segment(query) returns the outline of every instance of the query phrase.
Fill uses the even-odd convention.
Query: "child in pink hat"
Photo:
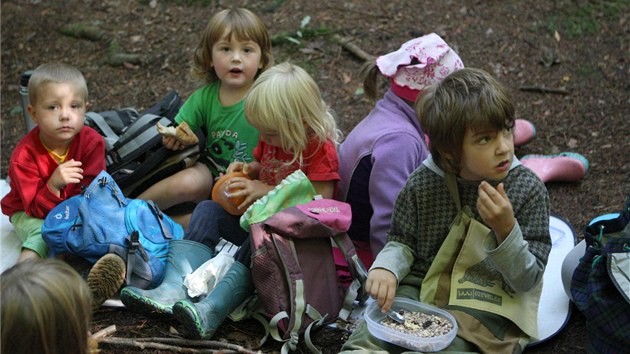
[[[348,233],[355,243],[360,257],[368,268],[375,256],[384,246],[396,197],[410,175],[428,155],[428,150],[423,132],[416,117],[413,105],[416,99],[428,87],[439,82],[449,74],[464,67],[462,59],[438,34],[432,33],[404,43],[398,50],[379,57],[364,68],[364,91],[371,100],[377,97],[377,79],[382,75],[390,80],[390,87],[373,109],[349,134],[339,148],[340,174],[338,198],[349,203],[352,207],[353,223]],[[340,253],[336,258],[340,266],[345,263]]]

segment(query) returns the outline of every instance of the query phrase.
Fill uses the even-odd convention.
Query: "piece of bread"
[[[159,122],[155,125],[159,133],[165,136],[172,136],[176,138],[180,142],[185,145],[192,145],[198,143],[198,138],[190,128],[186,122],[184,121],[176,127],[172,126],[162,126]]]

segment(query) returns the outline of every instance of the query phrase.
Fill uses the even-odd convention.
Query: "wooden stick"
[[[250,354],[257,353],[241,346],[233,344],[216,341],[204,340],[191,340],[175,338],[130,338],[110,337],[99,340],[99,343],[104,343],[109,345],[135,347],[141,349],[149,348],[169,351],[179,353],[214,353],[217,349],[223,352],[229,351],[230,352]]]
[[[569,91],[565,89],[561,88],[550,88],[535,86],[523,86],[519,88],[519,90],[524,91],[542,93],[549,93],[565,95],[569,94]]]
[[[195,347],[222,348],[226,348],[242,353],[255,353],[241,346],[220,341],[204,340],[194,340],[179,338],[166,338],[152,337],[141,339],[143,340],[159,342],[177,345]]]
[[[347,50],[358,58],[367,61],[374,61],[375,57],[367,53],[353,43],[348,39],[344,38],[337,34],[336,34],[331,37],[335,42],[339,43],[343,48]]]
[[[100,339],[113,333],[116,331],[116,327],[115,325],[111,325],[91,335],[91,338],[95,340],[100,340]]]

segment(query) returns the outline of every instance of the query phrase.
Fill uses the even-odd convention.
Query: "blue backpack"
[[[126,198],[114,180],[106,171],[102,171],[85,190],[83,194],[77,195],[58,204],[47,216],[42,227],[42,236],[49,248],[49,256],[69,254],[78,256],[93,264],[105,254],[114,253],[122,257],[127,263],[126,284],[145,289],[154,287],[162,282],[170,240],[181,240],[184,234],[182,227],[160,211],[153,201]]]

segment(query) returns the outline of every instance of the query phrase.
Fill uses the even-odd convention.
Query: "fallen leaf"
[[[572,138],[568,141],[567,146],[571,148],[574,148],[578,145],[578,141],[576,139]]]
[[[555,38],[557,42],[559,42],[561,38],[560,39],[560,35],[557,30],[556,32],[555,30],[554,34],[554,38]]]
[[[342,73],[343,80],[342,78],[342,80],[344,84],[346,84],[350,82],[351,80],[351,76],[348,74],[344,72],[345,73]]]

